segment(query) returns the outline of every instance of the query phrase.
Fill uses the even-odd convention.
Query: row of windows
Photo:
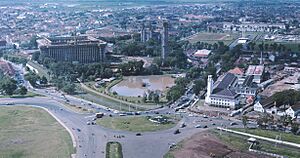
[[[230,105],[230,103],[218,102],[216,102],[212,101],[211,104],[222,105]]]
[[[222,99],[212,98],[210,99],[214,101],[229,102],[229,100]]]

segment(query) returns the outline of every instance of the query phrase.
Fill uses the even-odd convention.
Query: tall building
[[[76,62],[80,63],[84,63],[103,62],[105,59],[106,47],[107,43],[103,41],[97,39],[90,36],[82,36],[64,37],[60,36],[58,37],[51,37],[38,40],[38,46],[42,55],[55,59],[57,61]]]
[[[168,22],[163,22],[163,26],[162,37],[162,52],[161,56],[162,54],[162,59],[165,60],[168,55]]]
[[[145,24],[142,24],[141,35],[141,42],[146,42],[147,38],[147,34],[146,29],[144,25]]]

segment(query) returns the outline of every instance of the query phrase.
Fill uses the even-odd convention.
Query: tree
[[[159,95],[156,93],[154,93],[153,98],[154,103],[158,104],[159,102]]]
[[[67,83],[62,89],[62,91],[66,92],[68,94],[74,94],[75,92],[75,84],[71,83]]]
[[[3,77],[0,82],[0,89],[4,94],[9,95],[13,95],[15,90],[17,89],[17,82],[14,80],[8,77]]]
[[[29,73],[25,75],[25,78],[28,82],[29,80],[29,82],[34,88],[36,86],[37,82],[40,78],[38,75],[32,72],[29,72]]]
[[[27,88],[23,86],[22,85],[19,89],[18,93],[21,95],[26,95],[28,90],[27,89]]]
[[[42,76],[40,82],[42,84],[47,84],[48,82],[47,78],[44,76]]]
[[[299,129],[299,124],[293,121],[291,125],[291,131],[293,134],[297,134],[297,133]]]
[[[247,126],[248,121],[248,117],[245,115],[242,116],[242,122],[245,129]]]
[[[206,85],[206,82],[204,80],[200,79],[201,80],[195,80],[194,83],[193,87],[193,91],[197,96],[200,92],[200,91],[204,89]]]

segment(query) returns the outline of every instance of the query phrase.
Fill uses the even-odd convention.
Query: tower
[[[261,65],[263,65],[263,51],[261,51],[260,64]]]
[[[214,81],[213,80],[212,75],[208,75],[207,84],[207,91],[206,95],[205,100],[206,103],[210,103],[210,95],[212,94]]]
[[[148,40],[153,38],[153,29],[150,21],[149,26],[149,33],[147,37],[147,42]]]
[[[164,61],[168,55],[168,22],[164,21],[166,22],[163,22],[163,27],[162,36],[161,40],[162,38],[162,52],[161,57],[162,55],[162,60]]]
[[[146,42],[146,30],[144,24],[142,24],[141,35],[141,42]]]

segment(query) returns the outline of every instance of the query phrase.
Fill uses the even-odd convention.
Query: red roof
[[[230,73],[238,75],[243,75],[244,73],[244,69],[237,67],[235,67],[235,68],[228,71]]]

